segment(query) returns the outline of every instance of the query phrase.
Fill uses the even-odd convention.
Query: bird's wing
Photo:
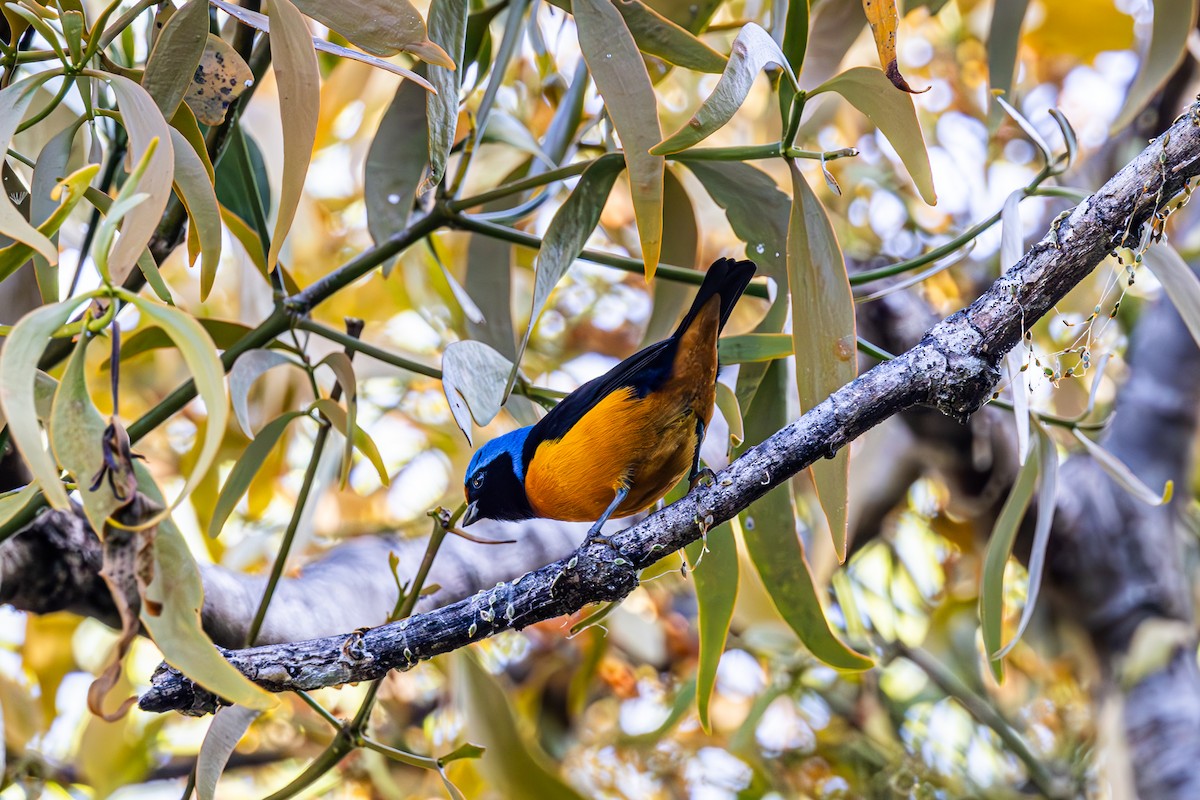
[[[604,398],[616,390],[628,387],[634,388],[640,396],[644,396],[663,382],[669,375],[673,365],[676,339],[669,338],[649,346],[625,359],[606,373],[582,385],[567,396],[533,427],[526,444],[526,452],[531,452],[543,441],[559,439],[567,433],[578,421]]]

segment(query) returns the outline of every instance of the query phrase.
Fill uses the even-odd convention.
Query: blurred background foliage
[[[447,774],[466,797],[743,798],[901,798],[1009,797],[1036,791],[1048,774],[1067,781],[1063,796],[1111,797],[1109,767],[1122,763],[1112,724],[1091,702],[1097,669],[1067,631],[1035,627],[1010,655],[1005,683],[995,683],[982,656],[977,609],[985,535],[956,516],[950,488],[927,476],[916,479],[874,537],[839,570],[806,476],[791,486],[813,569],[838,600],[826,610],[835,629],[881,654],[878,670],[842,675],[807,655],[776,610],[742,547],[739,591],[704,730],[694,709],[698,650],[694,581],[675,555],[600,624],[568,637],[571,620],[540,624],[385,678],[373,722],[373,740],[408,751],[440,754],[469,740],[489,748],[484,759],[454,761]],[[815,151],[857,150],[826,165],[841,192],[830,191],[816,159],[800,163],[824,203],[852,273],[916,257],[998,212],[1010,192],[1033,182],[1041,166],[1036,145],[990,101],[998,49],[1014,53],[1010,99],[1057,154],[1067,145],[1047,109],[1059,108],[1078,134],[1080,168],[1061,183],[1089,190],[1144,145],[1144,137],[1112,130],[1151,38],[1151,7],[1145,0],[1036,0],[1005,30],[1002,0],[908,1],[899,26],[899,65],[910,84],[928,150],[939,203],[923,203],[889,141],[856,108],[827,95],[812,101],[797,143]],[[210,720],[133,712],[111,724],[87,713],[83,695],[117,636],[100,622],[59,613],[40,617],[0,610],[0,692],[8,764],[0,800],[22,797],[176,797],[192,767]],[[356,361],[359,424],[377,445],[390,485],[364,460],[355,460],[346,489],[337,488],[339,448],[326,450],[292,550],[311,556],[347,538],[389,531],[425,534],[429,508],[460,503],[460,477],[471,453],[436,379],[362,357]],[[312,311],[312,320],[340,330],[345,316],[367,320],[363,339],[434,369],[451,343],[480,338],[510,357],[530,320],[534,249],[449,229],[402,253],[388,271],[374,270]],[[581,57],[571,17],[551,3],[472,3],[459,137],[468,135],[488,87],[496,87],[488,134],[478,145],[460,195],[478,196],[525,168],[550,127]],[[375,137],[402,79],[366,64],[320,54],[320,107],[312,160],[282,257],[296,285],[307,286],[372,246],[363,181],[372,147],[405,152],[406,142]],[[660,279],[580,261],[561,279],[534,329],[521,366],[531,385],[568,391],[666,330],[689,294]],[[1085,411],[1094,376],[1097,420],[1112,401],[1129,327],[1158,286],[1143,270],[1131,284],[1116,259],[1100,268],[1033,332],[1032,402],[1042,411],[1069,419]],[[297,503],[317,427],[293,424],[263,464],[219,537],[205,536],[221,487],[249,440],[231,423],[215,463],[174,518],[198,560],[250,572],[269,569]],[[334,730],[302,699],[285,695],[282,705],[251,724],[220,783],[219,797],[261,797],[289,783],[332,738]],[[272,312],[272,293],[247,251],[226,231],[217,280],[206,298],[182,247],[161,268],[176,302],[194,315],[256,326]],[[669,164],[663,262],[692,269],[747,248],[691,170]],[[306,788],[304,796],[410,798],[445,796],[440,778],[361,747]],[[813,35],[799,79],[808,89],[848,66],[878,64],[858,0],[813,2]],[[927,278],[915,289],[939,317],[960,308],[999,273],[1001,226],[980,233],[955,267]],[[240,116],[246,157],[275,196],[284,176],[284,129],[274,76],[266,73]],[[188,376],[177,353],[160,348],[122,361],[122,417],[139,418]],[[138,444],[161,487],[177,490],[207,416],[195,402]],[[756,81],[745,103],[705,146],[740,146],[777,141],[782,133],[772,75]],[[718,78],[649,59],[663,132],[682,127]],[[249,407],[254,429],[314,399],[305,372],[277,369],[253,387]],[[727,0],[693,30],[721,54],[747,21],[779,31],[778,7],[760,0]],[[614,254],[640,254],[633,203],[621,176],[587,245]],[[13,138],[12,150],[33,155],[83,109],[71,94],[44,121]],[[871,491],[872,465],[890,458],[886,433],[854,444],[850,504]],[[137,693],[162,657],[150,640],[138,639],[125,665],[121,689]],[[142,14],[109,47],[116,62],[143,64],[152,14]],[[1037,195],[1019,205],[1022,228],[1040,235],[1070,200]],[[612,140],[594,86],[583,97],[584,153]],[[79,261],[87,215],[76,215],[60,234],[64,287]],[[335,718],[352,716],[368,687],[350,686],[312,693]],[[515,227],[541,236],[570,190],[571,178]],[[534,405],[516,396],[507,411],[475,434],[477,443],[533,417]],[[1010,632],[1025,596],[1024,569],[1008,563],[1006,621]],[[97,405],[107,415],[105,348],[94,347],[87,367]],[[728,332],[749,333],[766,314],[767,303],[749,298],[739,306]],[[311,364],[341,347],[318,336],[298,333]],[[501,81],[489,73],[506,34],[518,41]],[[790,194],[787,163],[772,158],[754,163]],[[1078,368],[1081,329],[1094,362],[1111,355],[1103,376]],[[463,286],[488,320],[473,323],[455,284]],[[77,140],[72,166],[88,161],[91,133]],[[1183,236],[1175,246],[1193,256],[1200,242]],[[78,290],[100,280],[84,263]],[[683,4],[660,0],[649,4],[667,14]],[[234,25],[217,13],[228,39]],[[325,391],[334,376],[316,372]]]

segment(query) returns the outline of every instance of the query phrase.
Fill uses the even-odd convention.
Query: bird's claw
[[[704,467],[695,474],[689,481],[689,493],[701,485],[708,486],[712,486],[715,482],[715,474],[710,468]]]

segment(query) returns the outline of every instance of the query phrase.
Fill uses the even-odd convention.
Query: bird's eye
[[[482,486],[484,481],[484,477],[482,473],[478,473],[474,478],[472,482],[472,487],[479,490]]]

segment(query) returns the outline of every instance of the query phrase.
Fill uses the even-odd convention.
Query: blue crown
[[[478,469],[490,464],[498,457],[506,453],[510,456],[514,473],[518,481],[524,482],[524,467],[523,454],[524,444],[533,426],[529,426],[512,431],[486,443],[477,450],[471,460],[467,469],[464,484],[468,482]]]

